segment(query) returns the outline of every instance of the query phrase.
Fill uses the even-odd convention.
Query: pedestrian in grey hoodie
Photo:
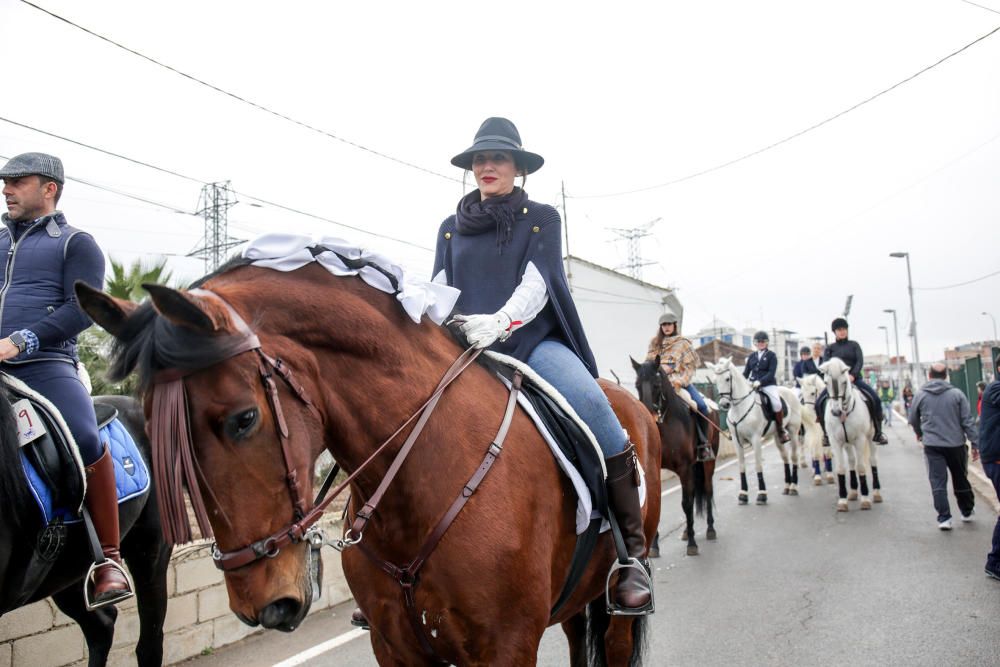
[[[964,522],[972,521],[974,509],[974,495],[967,477],[968,452],[965,444],[966,438],[976,447],[977,435],[974,418],[967,398],[961,391],[946,381],[947,369],[943,363],[934,363],[929,370],[929,382],[921,388],[914,399],[909,414],[909,421],[924,448],[934,505],[938,515],[938,527],[942,530],[952,530],[952,518],[947,495],[948,470],[951,471],[954,494]]]

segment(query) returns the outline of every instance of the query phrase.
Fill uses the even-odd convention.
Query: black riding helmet
[[[831,325],[831,330],[835,332],[839,328],[848,329],[848,323],[846,319],[842,317],[837,317],[839,318],[834,319]]]
[[[762,331],[757,331],[754,335],[753,339],[755,343],[761,341],[768,342],[769,340],[768,334],[764,331],[760,330]]]
[[[800,356],[803,355],[811,355],[811,351],[809,347],[803,345],[800,349]]]

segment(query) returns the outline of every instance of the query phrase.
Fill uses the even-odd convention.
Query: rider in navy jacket
[[[91,236],[68,225],[63,214],[56,209],[64,181],[63,165],[57,157],[39,153],[26,153],[12,158],[0,171],[7,210],[0,226],[0,336],[0,359],[4,372],[19,379],[53,403],[64,418],[80,451],[86,474],[86,503],[106,560],[94,573],[94,591],[91,598],[96,607],[115,603],[132,596],[130,584],[120,564],[118,511],[114,464],[105,445],[100,440],[93,404],[77,373],[76,336],[92,322],[78,306],[73,285],[79,280],[100,288],[104,281],[104,257]]]
[[[777,355],[768,349],[766,349],[760,354],[755,353],[750,355],[747,360],[743,376],[752,382],[759,382],[761,387],[776,385]]]
[[[757,331],[754,336],[754,342],[757,347],[758,351],[750,355],[747,359],[743,374],[752,384],[754,389],[759,391],[762,399],[766,397],[775,419],[777,435],[782,443],[788,442],[790,438],[783,426],[783,419],[781,399],[776,384],[776,374],[778,362],[776,354],[768,349],[768,337],[765,331]]]

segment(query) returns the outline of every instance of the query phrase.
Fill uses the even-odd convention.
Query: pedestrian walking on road
[[[981,400],[982,409],[979,430],[979,451],[984,471],[991,481],[998,496],[1000,499],[1000,380],[994,380],[984,391]],[[993,533],[992,548],[987,557],[985,572],[989,576],[1000,581],[1000,519],[999,517]],[[1000,372],[1000,362],[995,366]]]
[[[881,403],[885,423],[891,426],[892,422],[892,403],[895,397],[895,393],[888,380],[882,380],[879,387],[878,392],[879,399]]]
[[[936,363],[931,366],[928,376],[930,381],[916,393],[909,416],[910,423],[923,446],[938,524],[940,530],[952,530],[952,517],[947,496],[948,471],[951,471],[953,490],[963,521],[971,521],[974,510],[974,495],[967,476],[968,453],[965,444],[966,436],[975,449],[978,438],[975,428],[975,421],[967,398],[960,390],[946,381],[947,369],[943,363]]]

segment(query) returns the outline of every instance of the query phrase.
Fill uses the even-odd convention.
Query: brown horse
[[[291,631],[302,621],[312,601],[308,557],[301,519],[308,510],[314,461],[325,447],[346,471],[358,473],[350,484],[352,518],[380,484],[402,442],[390,437],[435,391],[435,386],[463,350],[444,327],[410,321],[394,297],[370,287],[357,277],[333,277],[315,262],[288,274],[249,265],[240,259],[201,281],[202,292],[148,286],[152,303],[138,306],[80,285],[77,292],[84,309],[117,339],[114,370],[121,375],[137,368],[153,432],[178,414],[191,430],[191,458],[169,464],[186,468],[197,496],[204,495],[204,531],[214,531],[220,564],[239,554],[224,568],[231,609],[246,623]],[[374,560],[408,565],[478,467],[505,413],[507,390],[485,367],[474,363],[448,387],[362,535],[350,535],[361,543],[344,549],[342,562],[349,586],[371,625],[371,644],[380,665],[533,665],[544,628],[560,622],[569,640],[572,665],[640,663],[644,617],[608,616],[604,604],[605,578],[615,554],[608,534],[603,534],[575,592],[554,618],[550,613],[566,579],[574,546],[575,495],[527,415],[517,409],[500,457],[407,589]],[[656,530],[660,510],[659,435],[648,411],[619,386],[601,383],[636,448],[646,479],[644,528],[649,542]],[[181,412],[172,413],[158,396],[165,378],[182,383]],[[423,628],[410,621],[403,592],[413,597]],[[384,452],[367,461],[382,441],[391,443]]]
[[[707,539],[714,540],[717,536],[714,526],[713,505],[713,481],[716,459],[700,462],[696,460],[698,437],[695,421],[698,416],[692,415],[687,403],[676,395],[673,386],[662,369],[658,358],[640,364],[631,360],[637,375],[636,388],[641,401],[656,418],[661,440],[661,466],[678,474],[682,495],[682,507],[687,521],[682,539],[687,541],[687,556],[699,555],[699,549],[694,536],[694,514],[701,516],[707,509]],[[715,427],[706,426],[713,453],[717,456],[719,449],[718,413],[711,411],[710,418]],[[659,536],[658,531],[650,548],[652,557],[659,556]]]

